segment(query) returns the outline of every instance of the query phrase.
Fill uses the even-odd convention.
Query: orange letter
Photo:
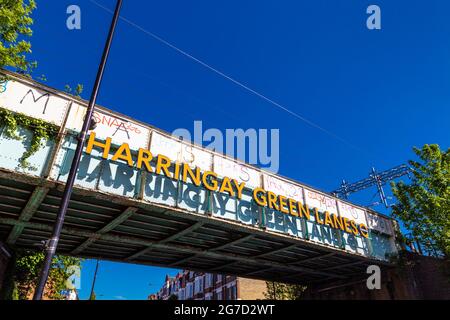
[[[369,238],[369,235],[367,227],[362,223],[359,225],[359,229],[362,236],[366,238]]]
[[[348,218],[344,217],[343,218],[345,232],[349,233],[351,234],[352,232],[350,228],[348,227],[350,227],[350,223]]]
[[[242,199],[242,193],[245,186],[245,183],[243,182],[239,184],[237,180],[233,179],[232,178],[233,183],[234,183],[237,190],[237,197],[238,199]]]
[[[192,169],[190,168],[188,164],[184,163],[183,166],[183,175],[182,180],[185,182],[187,182],[187,176],[189,175],[194,185],[199,186],[200,186],[201,182],[201,173],[199,168],[197,166],[195,169],[195,175]]]
[[[351,225],[352,229],[351,227],[352,233],[356,236],[358,236],[359,233],[355,222],[356,221],[352,220],[350,221]]]
[[[142,165],[143,162],[146,168],[148,170],[146,171],[153,172],[151,167],[150,164],[151,161],[153,157],[150,151],[140,148],[138,154],[137,164],[137,168],[141,169]],[[146,157],[143,156],[145,155]]]
[[[213,172],[209,171],[208,171],[204,173],[202,177],[202,181],[205,188],[211,191],[216,191],[218,187],[217,176],[217,174]],[[208,179],[209,175],[210,176],[214,177],[214,179],[211,179],[211,184]]]
[[[298,216],[298,214],[295,210],[296,206],[296,201],[294,199],[290,198],[288,199],[289,209],[289,213],[294,216]]]
[[[278,211],[279,209],[278,205],[277,204],[277,197],[274,193],[269,191],[270,192],[267,192],[268,197],[268,201],[269,207]]]
[[[113,157],[112,160],[115,161],[119,159],[127,161],[128,165],[132,167],[133,166],[133,162],[131,154],[130,149],[127,143],[123,143],[116,152]],[[123,154],[125,151],[125,155]]]
[[[173,179],[177,180],[179,179],[180,167],[180,162],[176,161],[175,164]]]
[[[325,211],[325,224],[331,226],[332,228],[336,228],[335,227],[331,218],[330,217],[330,213],[327,211]]]
[[[86,151],[87,154],[91,154],[93,147],[96,146],[103,149],[103,153],[102,157],[105,159],[108,159],[111,143],[111,139],[110,137],[106,138],[106,142],[104,143],[95,140],[96,135],[95,132],[91,132],[88,142],[87,146]]]
[[[264,189],[260,188],[257,188],[253,190],[253,198],[258,205],[263,206],[267,206],[267,201],[265,193],[266,193]],[[261,198],[261,200],[258,196],[258,194],[262,193]]]
[[[278,197],[279,207],[281,212],[287,214],[289,213],[289,210],[287,208],[287,198],[285,196],[279,195]]]
[[[344,225],[342,221],[342,218],[337,216],[337,215],[332,214],[332,216],[334,223],[336,229],[338,229],[338,228],[342,230],[343,232],[344,230]]]
[[[310,220],[310,213],[308,205],[304,205],[300,202],[298,200],[297,205],[298,209],[298,213],[300,217],[304,217],[308,219],[306,220]]]
[[[323,219],[322,221],[319,214],[318,208],[314,208],[315,213],[316,223],[323,225],[324,223]]]
[[[156,170],[155,168],[155,170],[156,174],[160,174],[162,169],[167,178],[168,177],[171,178],[169,170],[170,164],[170,160],[169,158],[161,154],[157,156]]]
[[[224,177],[224,179],[222,181],[221,188],[220,186],[219,192],[224,192],[224,191],[230,194],[230,196],[234,197],[234,191],[231,184],[230,178],[226,177]]]

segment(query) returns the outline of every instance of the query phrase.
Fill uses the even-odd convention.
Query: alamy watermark
[[[72,275],[65,281],[66,289],[70,290],[74,290],[74,289],[78,290],[81,289],[81,270],[79,266],[74,265],[67,267],[67,272]]]
[[[369,290],[380,290],[381,288],[381,270],[379,266],[375,265],[371,265],[367,267],[366,273],[370,275],[366,281],[366,285]]]
[[[66,10],[66,13],[69,15],[66,20],[66,25],[69,30],[80,30],[81,28],[81,10],[79,6],[77,5],[69,5]]]
[[[370,15],[369,16],[366,21],[366,25],[369,30],[380,30],[381,28],[381,10],[379,6],[377,5],[371,5],[367,7],[366,13]]]
[[[187,128],[179,128],[173,131],[172,135],[185,141],[192,142],[203,146],[207,149],[241,160],[254,165],[258,165],[276,174],[279,169],[279,129],[258,129],[250,128],[245,130],[240,128],[232,129],[225,129],[225,132],[215,128],[210,128],[204,131],[202,121],[194,121],[193,135]]]

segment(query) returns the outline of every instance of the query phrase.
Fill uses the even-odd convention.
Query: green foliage
[[[266,282],[267,289],[264,295],[266,299],[271,300],[298,300],[302,298],[303,293],[306,289],[306,286],[290,284],[281,283],[277,282]]]
[[[90,296],[89,300],[96,300],[96,295],[94,291],[93,291],[91,295]]]
[[[47,80],[47,78],[45,74],[43,74],[41,75],[36,77],[36,79],[42,82],[46,82]]]
[[[43,146],[45,141],[53,139],[57,136],[59,130],[58,126],[46,122],[42,120],[32,118],[20,113],[15,113],[0,107],[0,125],[5,127],[4,134],[11,139],[22,140],[24,139],[17,134],[18,127],[22,127],[31,131],[32,135],[30,146],[21,157],[19,164],[21,167],[26,168],[35,169],[28,163],[27,159],[34,154]]]
[[[11,300],[19,300],[19,291],[17,285],[17,283],[15,282],[13,282],[14,286],[13,288]]]
[[[33,23],[31,15],[36,6],[35,0],[0,0],[0,68],[9,67],[15,68],[16,71],[23,74],[30,74],[37,64],[27,60],[27,54],[31,53],[31,43],[23,39],[32,35],[32,31],[30,27]]]
[[[178,296],[174,294],[171,294],[168,298],[168,300],[178,300]]]
[[[436,255],[442,254],[448,258],[450,255],[450,149],[443,151],[435,144],[430,145],[424,145],[422,149],[414,148],[414,151],[419,158],[419,161],[408,161],[413,169],[413,174],[410,185],[403,182],[392,183],[393,192],[398,200],[397,204],[393,206],[393,215],[403,221],[407,229],[412,232],[412,236],[420,242],[428,253]]]
[[[14,68],[16,72],[29,76],[37,64],[27,60],[27,54],[31,52],[31,43],[22,39],[32,36],[32,30],[30,26],[34,23],[31,15],[36,6],[35,0],[0,0],[0,69],[6,67],[10,67]],[[19,126],[26,128],[32,132],[32,136],[28,150],[21,156],[19,167],[35,170],[36,169],[26,160],[38,151],[43,145],[44,141],[55,138],[58,132],[58,127],[41,120],[35,119],[19,113],[14,113],[0,107],[0,126],[5,126],[4,133],[10,138],[18,140],[24,140],[16,133]],[[78,83],[74,91],[70,86],[66,86],[66,90],[79,98],[83,90],[83,85]],[[42,75],[36,78],[42,81],[47,81],[46,75]],[[0,81],[4,81],[7,76],[0,76]]]
[[[17,298],[21,300],[28,299],[30,295],[33,291],[36,285],[41,268],[45,257],[42,252],[32,252],[24,250],[25,251],[18,251],[16,257],[13,276],[13,280],[17,289]],[[48,298],[53,299],[62,299],[61,291],[67,288],[66,282],[73,274],[74,270],[70,266],[81,266],[81,259],[77,258],[57,255],[53,258],[45,293]]]
[[[70,85],[66,84],[65,87],[65,91],[70,94],[72,94],[77,97],[80,98],[84,88],[85,87],[81,84],[77,84],[77,85],[74,90]]]

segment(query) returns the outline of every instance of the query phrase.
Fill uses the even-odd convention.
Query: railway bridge
[[[96,126],[90,133],[88,145],[83,155],[62,232],[57,252],[66,255],[235,275],[252,278],[303,284],[318,284],[364,277],[368,265],[390,266],[390,257],[396,256],[395,221],[370,209],[361,207],[299,182],[260,169],[193,144],[186,143],[155,127],[97,105],[94,117]],[[87,102],[15,74],[7,73],[8,79],[2,83],[0,98],[0,241],[12,248],[38,249],[50,236],[75,148],[76,139],[86,111]],[[38,148],[33,148],[43,127],[48,134]]]

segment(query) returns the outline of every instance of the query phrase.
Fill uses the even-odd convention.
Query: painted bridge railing
[[[125,142],[134,155],[139,148],[146,148],[155,156],[162,154],[174,162],[188,163],[192,167],[198,167],[202,172],[213,171],[221,178],[229,177],[239,182],[245,182],[245,187],[240,198],[194,185],[190,180],[184,181],[171,179],[161,174],[152,173],[129,165],[123,161],[112,161],[102,157],[102,150],[94,148],[90,154],[83,153],[75,184],[80,187],[99,191],[115,196],[141,199],[145,201],[177,207],[186,211],[212,215],[226,220],[231,220],[264,229],[268,232],[275,232],[333,247],[354,254],[384,260],[396,253],[394,230],[395,221],[366,208],[360,207],[289,179],[265,171],[193,144],[188,144],[158,129],[102,107],[96,107],[94,118],[96,123],[95,132],[97,139],[103,140],[110,137],[112,142],[111,155]],[[2,121],[0,134],[0,168],[61,182],[66,181],[75,148],[76,136],[81,127],[86,110],[86,102],[27,79],[9,73],[9,78],[0,85],[0,110],[7,110],[15,115],[22,114],[33,119],[40,119],[59,128],[59,139],[47,139],[27,160],[28,166],[21,165],[25,153],[29,150],[33,135],[32,128],[18,126],[16,133],[22,140],[11,138],[7,122]],[[305,204],[310,208],[316,208],[320,215],[325,212],[354,221],[368,227],[369,238],[329,227],[317,221],[313,211],[309,220],[257,205],[252,195],[254,188],[261,188]]]

